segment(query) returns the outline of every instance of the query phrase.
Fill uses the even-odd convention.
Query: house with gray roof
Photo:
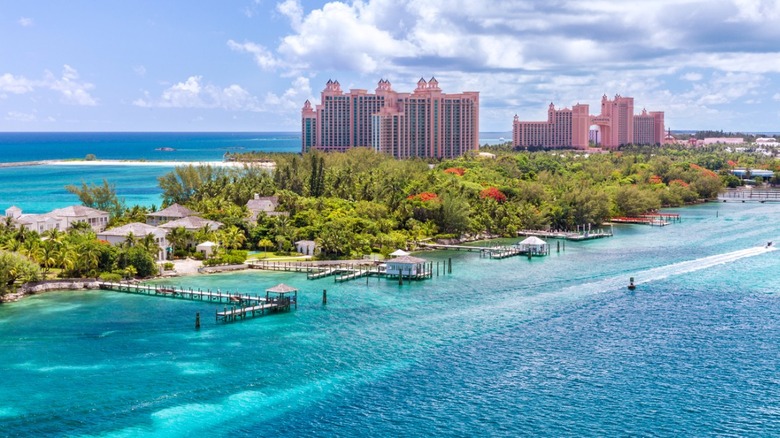
[[[196,216],[200,214],[192,210],[177,203],[176,203],[164,209],[156,212],[147,214],[146,224],[156,226],[172,221],[185,218],[191,216]]]
[[[137,222],[118,227],[112,228],[101,232],[97,234],[97,238],[108,242],[113,245],[119,245],[126,241],[130,235],[139,240],[144,238],[148,235],[152,233],[159,248],[157,256],[157,260],[165,260],[169,244],[166,237],[169,230],[162,228],[138,222]]]

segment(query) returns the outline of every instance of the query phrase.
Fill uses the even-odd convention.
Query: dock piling
[[[196,313],[195,324],[195,330],[200,329],[200,316],[199,312]]]
[[[325,305],[327,304],[327,293],[326,289],[323,289],[322,300],[322,304]]]

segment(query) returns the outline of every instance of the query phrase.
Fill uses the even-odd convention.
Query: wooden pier
[[[458,245],[454,245],[427,243],[420,242],[419,245],[425,247],[433,249],[450,250],[474,252],[479,252],[481,257],[485,257],[493,259],[502,259],[515,256],[542,255],[547,255],[547,251],[542,254],[541,252],[529,250],[516,245],[479,246]]]
[[[557,231],[529,230],[520,230],[517,234],[521,236],[533,236],[543,238],[549,238],[573,241],[582,241],[610,237],[614,236],[612,230],[605,230],[600,229],[592,231],[577,232]]]
[[[757,202],[761,203],[770,202],[780,202],[780,190],[752,189],[732,189],[720,194],[719,195],[718,199],[724,202]]]
[[[398,278],[398,273],[388,273],[384,263],[361,264],[343,264],[337,263],[324,265],[308,263],[255,262],[249,264],[250,268],[262,270],[294,272],[306,273],[309,280],[313,280],[334,276],[334,282],[343,282],[367,277]],[[402,280],[419,280],[432,278],[434,274],[434,263],[425,261],[424,263],[416,263],[414,267],[403,270]],[[444,271],[447,263],[440,270],[437,261],[436,272]],[[451,263],[450,261],[449,269],[451,273]],[[386,261],[393,262],[394,258]]]
[[[139,294],[151,296],[185,299],[221,303],[239,304],[244,303],[258,303],[266,301],[263,296],[238,293],[223,292],[219,290],[214,291],[188,288],[188,289],[174,286],[152,285],[144,285],[129,283],[101,282],[98,285],[100,289],[119,292]]]
[[[664,226],[669,225],[674,222],[678,222],[682,220],[679,214],[667,213],[648,213],[642,215],[627,217],[616,217],[611,219],[611,222],[615,223],[640,224],[654,226]]]
[[[100,289],[128,293],[170,298],[186,299],[196,301],[205,301],[224,304],[232,304],[230,308],[224,307],[223,311],[216,310],[216,322],[229,322],[265,314],[266,312],[290,310],[291,306],[297,307],[297,289],[284,285],[279,285],[267,290],[266,296],[206,290],[157,285],[144,285],[128,283],[101,282],[97,284]]]

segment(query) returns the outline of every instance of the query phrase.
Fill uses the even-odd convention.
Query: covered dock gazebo
[[[395,258],[399,257],[408,256],[411,254],[401,249],[397,249],[397,250],[389,254],[390,257]]]
[[[545,255],[549,254],[549,246],[547,242],[536,236],[531,236],[518,243],[517,246],[521,251],[531,255]]]
[[[297,295],[298,289],[283,283],[277,285],[266,290],[266,302],[271,303],[277,303],[280,308],[285,307],[289,308],[293,304],[297,309]]]

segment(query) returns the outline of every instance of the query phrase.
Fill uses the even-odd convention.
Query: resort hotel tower
[[[664,128],[664,112],[648,112],[644,109],[640,115],[634,115],[634,98],[617,95],[611,100],[604,95],[601,102],[601,111],[599,115],[589,115],[589,104],[578,104],[570,108],[558,109],[551,103],[548,109],[548,117],[546,121],[522,121],[515,115],[513,125],[513,146],[518,147],[564,148],[586,149],[589,145],[589,140],[606,149],[615,149],[623,145],[633,144],[642,145],[659,145],[663,143],[665,135]],[[590,129],[594,124],[596,128],[592,136]]]
[[[315,107],[307,100],[302,109],[302,153],[310,150],[335,151],[344,151],[354,147],[368,147],[396,158],[420,157],[443,158],[457,157],[468,151],[479,149],[479,92],[466,92],[455,94],[443,93],[434,77],[427,81],[420,79],[415,90],[410,93],[401,93],[393,90],[389,81],[382,79],[373,94],[361,89],[352,89],[346,93],[342,91],[338,81],[329,80],[321,94],[321,103]]]

